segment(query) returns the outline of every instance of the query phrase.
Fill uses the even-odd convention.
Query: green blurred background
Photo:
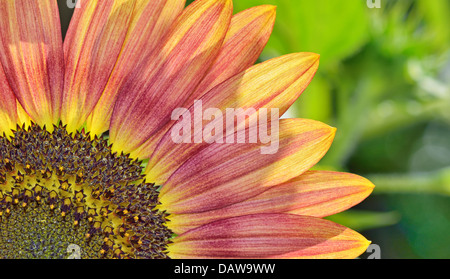
[[[357,207],[329,218],[360,232],[381,249],[381,259],[450,258],[450,36],[449,26],[450,10],[450,0],[380,0],[380,8],[370,8],[364,0],[234,0],[235,13],[256,5],[272,4],[277,6],[277,19],[272,36],[260,59],[262,61],[288,53],[305,51],[319,53],[321,57],[321,64],[317,74],[310,85],[286,116],[316,119],[338,128],[336,138],[330,150],[317,168],[352,172],[369,178],[376,186],[373,194]],[[65,6],[65,0],[60,0],[63,30],[67,27],[72,11]],[[360,257],[365,258],[371,254],[367,253]]]

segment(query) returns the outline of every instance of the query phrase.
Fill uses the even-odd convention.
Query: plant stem
[[[450,195],[450,167],[426,173],[381,175],[367,175],[368,179],[372,181],[376,186],[374,190],[374,194],[393,193],[426,193],[435,194]]]

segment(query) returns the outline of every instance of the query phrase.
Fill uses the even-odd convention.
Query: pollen
[[[157,210],[158,200],[158,186],[145,181],[141,161],[131,159],[128,155],[113,153],[107,140],[102,137],[92,137],[82,131],[69,134],[63,125],[55,126],[52,132],[33,123],[29,128],[17,127],[11,137],[0,136],[0,258],[58,258],[74,258],[72,247],[79,247],[79,258],[168,258],[166,249],[173,234],[167,227],[168,213]]]

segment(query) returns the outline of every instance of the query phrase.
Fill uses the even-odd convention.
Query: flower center
[[[146,183],[142,174],[142,165],[140,161],[130,159],[127,155],[112,153],[106,139],[96,137],[92,140],[89,135],[79,132],[69,135],[63,125],[55,126],[51,133],[33,123],[28,129],[18,128],[10,139],[0,135],[0,258],[167,258],[166,249],[172,235],[166,224],[168,214],[155,209],[158,203],[158,187],[151,183]]]

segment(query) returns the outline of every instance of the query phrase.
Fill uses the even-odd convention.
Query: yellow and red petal
[[[87,130],[93,135],[99,135],[108,130],[110,123],[112,113],[119,89],[124,82],[131,71],[145,56],[153,51],[158,51],[154,49],[167,32],[170,26],[185,6],[185,0],[155,0],[151,1],[145,0],[137,0],[136,6],[133,13],[131,23],[125,39],[124,45],[114,69],[104,90],[96,106],[87,121]],[[150,60],[146,62],[150,65]]]
[[[262,5],[245,10],[233,16],[224,43],[216,60],[208,71],[206,75],[198,86],[196,90],[185,103],[189,108],[197,98],[198,99],[214,87],[228,79],[252,66],[256,62],[268,41],[273,29],[276,16],[276,7],[269,5]]]
[[[281,116],[300,95],[311,81],[317,70],[319,62],[319,55],[312,53],[296,53],[272,59],[254,66],[218,85],[211,90],[200,99],[204,110],[211,108],[218,108],[224,115],[229,108],[254,109],[257,114],[261,108],[269,109],[276,108]],[[161,140],[150,159],[146,170],[149,180],[162,185],[176,169],[199,150],[204,147],[206,143],[194,143],[187,145],[174,143],[170,129]],[[192,117],[192,122],[191,126],[194,137],[194,127],[201,125],[207,125],[212,122],[205,121],[201,118]],[[227,125],[223,125],[225,131],[233,131]],[[189,112],[193,116],[195,107],[190,107]],[[142,158],[144,154],[132,154],[136,156]]]
[[[73,132],[82,126],[97,103],[107,83],[116,63],[123,46],[137,0],[97,1],[79,1],[81,7],[76,9],[72,18],[64,43],[65,72],[64,91],[64,96],[61,119],[67,126],[68,131]]]
[[[33,121],[41,125],[46,125],[50,130],[59,119],[62,97],[64,69],[61,32],[58,7],[56,1],[16,0],[18,1],[0,1],[0,60],[7,80],[17,99]]]
[[[288,213],[319,217],[324,217],[341,212],[358,204],[363,200],[372,192],[374,185],[368,180],[360,176],[348,173],[344,173],[328,171],[307,171],[301,175],[284,183],[270,188],[260,194],[238,203],[236,203],[215,210],[198,213],[188,214],[172,214],[170,218],[170,224],[171,230],[178,234],[213,221],[226,218],[251,214],[270,213]]]
[[[263,192],[272,186],[278,185],[298,176],[313,166],[325,155],[331,144],[335,133],[335,129],[317,121],[301,119],[281,119],[279,126],[279,139],[275,139],[270,145],[277,146],[277,152],[270,154],[261,154],[261,147],[267,145],[260,143],[214,143],[201,150],[181,166],[166,182],[160,192],[161,209],[175,214],[180,213],[195,213],[213,210],[246,200]]]
[[[27,128],[31,125],[32,120],[30,117],[23,108],[19,102],[17,102],[17,124],[22,127],[23,127],[24,124],[26,129]]]
[[[205,259],[212,258],[249,259],[264,258],[336,258],[353,259],[362,254],[371,243],[358,233],[341,225],[315,217],[286,214],[255,214],[219,220],[189,231],[174,238],[173,243],[168,245],[169,257],[176,259],[183,258],[198,258]]]
[[[215,61],[208,71],[206,75],[196,89],[182,107],[190,107],[195,100],[199,98],[217,85],[248,68],[254,64],[260,55],[266,44],[270,36],[274,24],[276,11],[274,6],[266,5],[251,8],[243,11],[233,16],[223,45]],[[168,118],[164,127],[158,130],[156,134],[143,144],[135,151],[132,152],[133,156],[143,158],[148,158],[153,152],[157,144],[164,134],[169,130],[173,123]]]
[[[145,58],[146,62],[137,66],[120,90],[111,120],[110,137],[114,151],[123,151],[129,153],[137,148],[159,129],[163,126],[175,108],[183,103],[194,90],[216,58],[225,37],[232,15],[232,0],[197,0],[187,7],[175,22],[162,44],[158,46],[158,51]],[[150,65],[147,61],[151,61]]]
[[[17,128],[16,127],[18,117],[17,112],[17,102],[13,92],[10,87],[5,75],[3,68],[0,62],[0,136],[4,133],[8,136],[12,135],[11,129]]]

